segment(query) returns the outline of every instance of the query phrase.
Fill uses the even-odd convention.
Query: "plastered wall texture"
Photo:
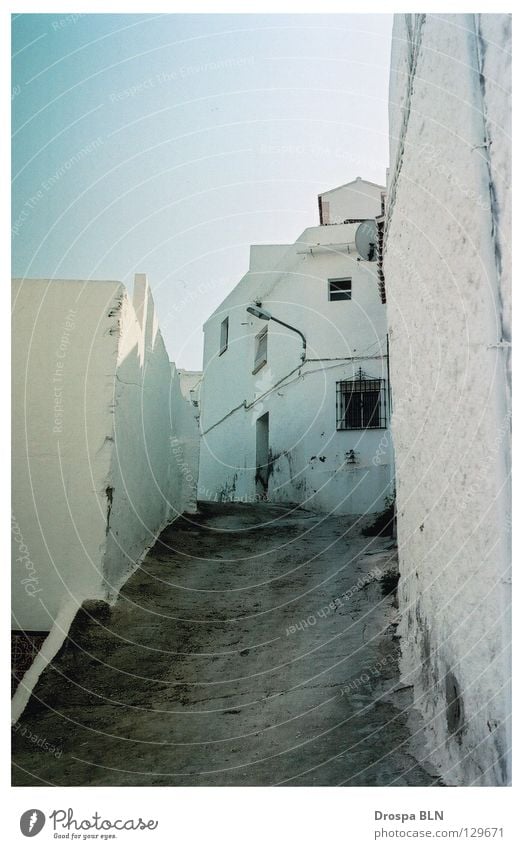
[[[133,306],[122,283],[109,281],[48,280],[14,280],[13,287],[13,529],[12,628],[49,631],[63,609],[93,598],[112,599],[165,524],[184,511],[196,510],[198,424],[192,407],[180,392],[177,372],[170,364],[160,332],[149,287],[144,275],[136,275]],[[174,454],[177,443],[183,451]],[[194,447],[184,454],[186,444]]]
[[[322,216],[323,225],[344,223],[348,218],[357,219],[371,219],[380,213],[380,204],[376,203],[384,187],[358,177],[353,182],[322,193],[319,197],[319,206]]]
[[[214,501],[255,501],[260,493],[256,481],[256,422],[269,413],[269,461],[268,500],[278,503],[298,503],[309,509],[345,514],[381,512],[392,492],[392,450],[389,430],[336,430],[336,383],[357,376],[359,368],[370,377],[387,380],[386,308],[380,301],[376,276],[376,263],[359,261],[353,242],[358,223],[310,227],[290,246],[252,246],[250,270],[205,324],[204,367],[201,394],[201,437],[199,499]],[[273,322],[267,323],[245,312],[247,305],[260,300],[266,310],[305,333],[307,341],[306,363],[301,363],[302,342],[297,334]],[[352,300],[329,302],[327,280],[348,277],[352,280]],[[267,364],[254,372],[256,336],[266,326],[268,331]],[[379,214],[381,187],[366,183],[365,214]],[[352,218],[352,204],[347,202],[347,187],[342,187],[342,201],[334,191],[329,193],[333,207],[345,210],[345,218]],[[220,354],[220,325],[227,316],[229,320],[228,349]],[[369,186],[374,190],[374,209],[370,207]]]
[[[197,512],[197,495],[200,441],[199,418],[200,414],[199,401],[199,390],[202,372],[179,370],[171,363],[172,376],[170,458],[170,478],[174,485],[175,491],[184,508],[184,512]]]
[[[414,685],[415,702],[425,718],[428,754],[449,784],[499,785],[509,783],[510,638],[509,445],[510,185],[509,89],[510,85],[510,21],[507,15],[395,15],[390,90],[391,153],[386,220],[385,268],[393,398],[392,432],[395,450],[400,570],[400,599],[404,678]]]

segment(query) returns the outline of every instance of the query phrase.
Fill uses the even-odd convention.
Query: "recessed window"
[[[267,349],[268,327],[266,326],[255,338],[255,352],[253,373],[257,372],[263,366],[267,363]]]
[[[229,324],[229,317],[227,317],[221,322],[220,333],[220,346],[219,355],[222,355],[226,351],[228,346]]]
[[[328,281],[329,289],[329,301],[351,300],[351,278],[345,278],[343,279],[334,279]]]
[[[362,376],[354,380],[337,382],[337,430],[367,429],[386,428],[386,412],[385,381],[381,379],[372,379]]]

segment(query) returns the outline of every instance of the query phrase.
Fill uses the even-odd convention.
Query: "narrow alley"
[[[395,599],[396,551],[390,538],[362,536],[362,520],[325,516],[282,505],[203,504],[196,515],[171,523],[122,590],[114,608],[102,602],[87,602],[79,613],[62,649],[40,680],[14,732],[14,783],[18,785],[315,785],[428,786],[440,781],[416,760],[417,739],[411,689],[403,687],[398,678]]]

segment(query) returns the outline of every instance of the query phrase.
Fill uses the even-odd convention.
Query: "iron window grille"
[[[376,379],[367,377],[359,369],[359,376],[354,380],[337,382],[337,430],[382,429],[386,427],[386,388],[384,379]]]
[[[227,317],[221,322],[220,331],[220,345],[219,356],[223,354],[227,350],[228,346],[229,326],[229,317]]]
[[[329,291],[329,301],[351,300],[352,294],[352,283],[350,278],[345,278],[343,279],[333,279],[328,281]]]

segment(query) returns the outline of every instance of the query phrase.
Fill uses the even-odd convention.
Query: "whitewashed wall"
[[[118,313],[125,290],[117,282],[90,282],[59,280],[15,280],[13,286],[13,314],[12,343],[13,395],[12,418],[13,468],[12,628],[16,629],[49,630],[62,605],[100,595],[107,508],[105,489],[109,484],[109,471],[112,454],[114,377],[118,346]],[[34,574],[33,583],[23,583]]]
[[[171,394],[171,430],[174,435],[171,439],[170,468],[170,480],[181,502],[183,512],[195,512],[197,508],[197,493],[200,441],[199,418],[199,386],[202,373],[176,369],[175,363],[171,363],[172,375]]]
[[[255,246],[252,250],[250,271],[206,323],[202,393],[199,499],[206,500],[253,500],[258,497],[255,480],[256,420],[268,411],[271,460],[268,494],[270,500],[287,503],[300,503],[311,509],[341,513],[373,513],[382,510],[391,491],[392,459],[389,431],[336,431],[336,382],[354,376],[360,366],[369,376],[387,378],[386,347],[386,313],[378,294],[375,263],[359,262],[353,244],[348,254],[347,243],[353,243],[356,224],[308,228],[293,246]],[[268,328],[268,364],[254,375],[255,336],[266,324],[246,312],[246,307],[257,299],[278,318],[300,329],[307,338],[307,362],[300,368],[301,339],[294,333],[270,321]],[[328,301],[328,278],[352,277],[352,301]],[[220,355],[220,324],[229,315],[229,349]],[[375,210],[380,211],[380,191],[375,193]]]
[[[385,268],[394,409],[393,428],[396,462],[403,666],[406,679],[415,685],[415,700],[426,721],[429,754],[449,783],[504,784],[509,780],[509,544],[509,419],[508,415],[509,229],[509,70],[510,64],[509,17],[504,15],[397,15],[395,19],[390,92],[391,159],[389,176]]]
[[[187,445],[198,433],[191,406],[181,395],[177,373],[170,363],[160,331],[151,292],[145,275],[139,273],[135,278],[132,305],[127,297],[123,299],[119,319],[120,331],[114,395],[114,438],[110,474],[112,492],[107,544],[104,559],[104,578],[111,597],[134,568],[138,558],[154,541],[160,529],[183,511],[196,509],[194,490],[198,472],[193,457],[187,457]],[[190,471],[193,481],[192,487],[185,481]]]
[[[195,438],[196,424],[192,406],[181,396],[176,371],[172,371],[159,329],[145,276],[137,275],[133,307],[121,283],[102,281],[42,280],[13,281],[13,629],[49,630],[65,604],[81,604],[86,598],[112,598],[164,524],[184,510],[195,510],[194,486],[182,488],[180,464],[187,462],[194,482],[198,475],[194,448],[179,464],[173,461],[173,442],[178,438],[183,446]]]

